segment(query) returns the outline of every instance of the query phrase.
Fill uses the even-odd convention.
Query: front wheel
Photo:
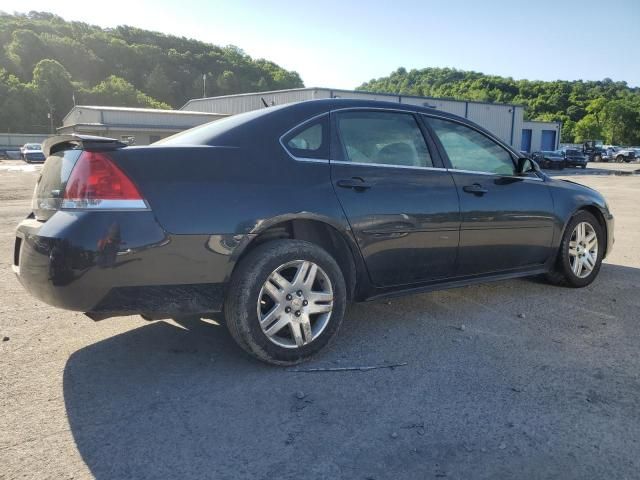
[[[315,244],[297,240],[276,240],[259,246],[240,261],[232,277],[224,305],[225,320],[232,336],[243,349],[260,360],[277,365],[291,365],[305,361],[325,347],[336,334],[342,322],[346,304],[346,286],[341,270],[332,256]]]
[[[586,286],[593,282],[600,270],[606,242],[605,235],[602,227],[595,217],[590,213],[585,211],[581,211],[572,217],[566,228],[559,250],[557,259],[553,270],[547,274],[547,278],[551,283],[564,285],[577,288]]]

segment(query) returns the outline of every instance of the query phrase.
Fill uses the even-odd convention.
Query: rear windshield
[[[277,107],[272,107],[234,115],[207,123],[176,134],[156,142],[152,145],[157,146],[162,145],[166,146],[173,145],[211,145],[215,138],[236,128],[270,113]]]

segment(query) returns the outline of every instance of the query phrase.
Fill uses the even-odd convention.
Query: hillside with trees
[[[409,95],[440,97],[453,99],[522,104],[526,107],[526,115],[529,120],[563,121],[562,142],[581,142],[588,139],[601,139],[610,144],[640,145],[640,88],[630,88],[625,82],[615,82],[609,79],[598,81],[539,81],[521,80],[447,68],[428,68],[408,71],[402,67],[388,76],[371,80],[361,85],[358,90]]]
[[[245,92],[292,88],[304,86],[298,74],[284,69],[269,60],[251,58],[235,46],[221,47],[199,41],[126,26],[106,29],[80,22],[70,22],[50,13],[34,12],[25,15],[0,13],[0,132],[45,132],[49,130],[48,114],[52,112],[54,125],[59,125],[73,105],[74,98],[77,104],[157,108],[179,108],[189,99],[203,96],[203,75],[206,76],[206,96],[213,96]]]

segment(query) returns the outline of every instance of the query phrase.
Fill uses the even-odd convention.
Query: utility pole
[[[203,93],[202,98],[205,98],[206,96],[206,74],[204,74],[202,75],[203,81]]]
[[[46,101],[49,108],[49,112],[47,113],[47,117],[49,120],[50,131],[50,135],[54,135],[53,116],[53,110],[54,112],[53,106],[50,100],[48,98]]]

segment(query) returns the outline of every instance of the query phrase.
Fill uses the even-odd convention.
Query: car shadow
[[[525,398],[513,386],[522,380],[522,372],[504,370],[510,350],[517,361],[527,352],[499,343],[473,348],[474,315],[486,315],[476,303],[457,302],[455,313],[432,317],[424,316],[452,300],[475,296],[481,299],[494,291],[484,285],[460,290],[357,305],[351,310],[352,321],[339,345],[321,356],[321,365],[341,366],[346,355],[357,357],[348,361],[359,364],[377,359],[413,358],[408,367],[353,374],[302,374],[256,362],[236,346],[220,319],[182,318],[175,322],[153,322],[73,352],[64,369],[64,399],[71,431],[83,461],[97,479],[132,478],[351,478],[382,477],[391,470],[399,473],[396,478],[439,475],[447,468],[460,469],[467,459],[470,475],[476,463],[487,473],[492,452],[474,456],[488,445],[519,441],[504,419],[493,421],[509,410],[509,422],[524,422],[555,387],[560,393],[552,401],[563,401],[567,384],[564,378],[555,384],[547,369],[541,378],[535,369],[523,375],[532,383],[538,378],[541,390],[531,385]],[[534,457],[526,458],[526,441],[511,462],[522,461],[550,474],[566,468],[575,468],[580,459],[589,468],[591,458],[576,450],[548,454],[540,442]],[[555,287],[515,280],[506,282],[494,293],[508,299],[522,294],[523,286],[541,298],[566,295]],[[604,264],[599,288],[615,289],[618,282],[640,281],[639,269]],[[574,421],[551,403],[538,428]],[[515,320],[502,319],[506,329],[537,329],[539,320]],[[495,457],[495,472],[515,472],[524,465],[503,464]],[[581,378],[579,364],[566,377],[570,384]],[[464,333],[450,327],[462,318],[468,325]],[[487,322],[494,321],[496,311],[486,311]],[[493,334],[488,340],[498,343],[503,337]],[[590,416],[574,405],[575,414]],[[461,347],[467,349],[468,360],[461,356]],[[548,348],[554,353],[558,344],[550,342]],[[611,407],[606,415],[618,417]],[[504,451],[494,446],[496,457]],[[573,427],[579,436],[580,423]]]

